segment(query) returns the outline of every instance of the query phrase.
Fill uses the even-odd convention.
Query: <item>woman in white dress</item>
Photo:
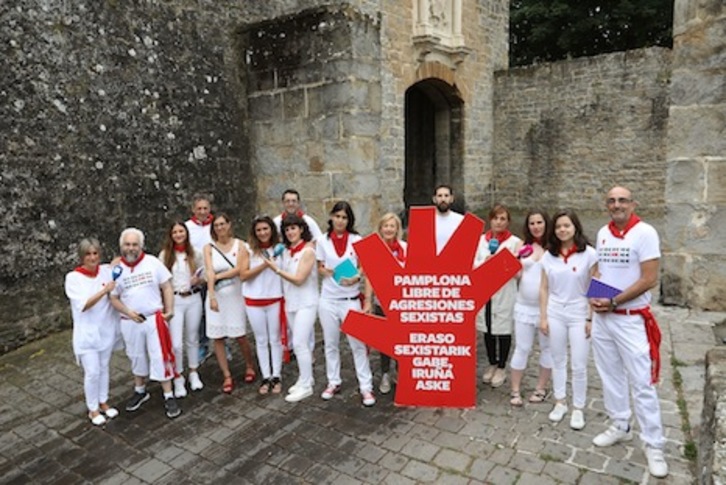
[[[352,245],[361,239],[354,227],[355,219],[350,203],[341,200],[331,208],[327,233],[316,242],[316,253],[319,275],[323,277],[322,287],[318,313],[324,336],[326,367],[328,383],[320,398],[328,401],[341,391],[340,360],[340,327],[349,310],[361,311],[360,290],[361,275],[357,255]],[[351,336],[347,336],[353,355],[356,373],[363,405],[368,407],[374,405],[376,401],[372,389],[372,378],[366,344]]]
[[[566,396],[568,349],[569,342],[572,374],[571,384],[574,408],[569,425],[572,429],[579,430],[585,427],[584,411],[587,389],[587,363],[590,345],[591,319],[591,310],[586,294],[591,279],[597,270],[597,252],[589,244],[575,211],[566,209],[558,212],[553,218],[554,231],[550,238],[548,249],[542,259],[542,274],[540,290],[540,330],[549,337],[553,362],[552,379],[556,403],[548,418],[555,423],[561,421],[568,411]]]
[[[526,366],[536,337],[538,338],[540,348],[539,375],[535,390],[529,397],[529,403],[542,403],[547,397],[549,380],[551,375],[552,363],[548,337],[539,331],[540,314],[539,305],[539,292],[542,273],[541,260],[544,254],[551,229],[551,222],[546,212],[535,208],[526,215],[523,229],[524,243],[532,248],[531,254],[521,258],[523,268],[520,274],[518,289],[514,310],[515,332],[515,348],[511,361],[511,395],[510,404],[514,406],[523,406],[523,401],[520,388]]]
[[[204,247],[204,255],[208,293],[205,307],[206,311],[207,333],[208,338],[213,339],[215,355],[224,378],[222,392],[229,394],[234,390],[234,381],[231,374],[225,348],[225,338],[234,338],[238,341],[246,366],[244,381],[248,383],[254,382],[256,375],[254,369],[252,352],[246,334],[246,319],[239,275],[242,251],[247,251],[244,241],[234,238],[231,220],[225,213],[215,215],[211,231],[213,241]]]
[[[185,348],[189,369],[189,384],[193,391],[201,390],[204,386],[198,374],[199,358],[199,331],[201,324],[203,305],[200,285],[204,282],[201,277],[203,269],[203,255],[190,244],[189,230],[183,222],[175,221],[168,229],[159,258],[172,274],[172,282],[174,293],[174,315],[169,323],[169,327],[175,359],[177,377],[173,380],[175,398],[182,398],[187,395],[186,382],[183,373],[183,360]]]
[[[283,356],[283,349],[281,335],[281,326],[284,309],[283,305],[282,280],[264,261],[273,257],[273,245],[279,242],[277,227],[268,215],[254,218],[250,231],[249,250],[241,253],[240,266],[240,276],[248,321],[254,331],[259,368],[262,376],[262,381],[258,391],[262,395],[282,393],[281,375]]]
[[[118,411],[107,403],[109,391],[110,372],[109,368],[112,352],[120,334],[118,313],[112,308],[108,295],[115,286],[110,265],[100,265],[100,245],[97,239],[84,239],[79,243],[78,254],[81,264],[65,276],[65,293],[70,301],[73,321],[73,351],[84,372],[84,390],[89,419],[96,427],[105,424],[107,420],[118,416]]]
[[[285,401],[297,402],[311,396],[313,392],[312,352],[310,342],[313,336],[319,298],[318,291],[318,276],[315,270],[316,254],[312,234],[306,222],[296,214],[285,216],[282,222],[282,240],[286,247],[279,267],[271,257],[265,260],[266,264],[282,278],[287,320],[292,330],[292,343],[298,364],[299,376],[295,384],[289,388]]]
[[[485,307],[477,316],[477,329],[484,333],[484,339],[489,365],[483,374],[482,381],[496,388],[502,385],[506,379],[506,366],[511,347],[514,322],[514,308],[517,292],[517,285],[516,278],[512,278],[496,293],[492,297]],[[522,240],[512,234],[509,230],[511,216],[507,207],[501,204],[496,204],[489,213],[490,230],[481,237],[475,258],[475,266],[481,264],[494,254],[507,250],[516,256],[522,246]]]

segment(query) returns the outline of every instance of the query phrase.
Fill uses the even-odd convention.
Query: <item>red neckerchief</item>
[[[636,214],[631,214],[630,218],[627,223],[625,227],[622,231],[616,227],[615,223],[611,220],[608,225],[610,231],[614,237],[620,239],[624,239],[626,235],[632,227],[636,225],[641,220]]]
[[[269,242],[265,243],[260,242],[259,244],[259,248],[262,249],[267,249],[271,247],[272,247],[272,241],[267,241]]]
[[[137,260],[132,263],[126,261],[122,256],[121,260],[123,264],[129,267],[132,273],[135,267],[136,266],[144,259],[145,253],[141,252],[140,256],[137,259]]]
[[[289,249],[291,258],[292,257],[293,257],[304,249],[306,244],[304,240],[301,240],[295,247],[290,247]]]
[[[195,216],[191,216],[191,221],[200,226],[206,226],[212,223],[214,219],[214,216],[210,213],[204,221],[199,221],[199,219]]]
[[[651,359],[651,384],[655,384],[659,381],[660,363],[660,354],[659,350],[662,334],[649,306],[641,309],[615,309],[612,313],[619,314],[638,314],[642,316],[644,320],[646,333],[649,344],[649,352]]]
[[[398,239],[394,238],[392,242],[386,243],[388,247],[391,251],[393,255],[397,258],[399,262],[405,262],[406,257],[405,252],[403,248]]]
[[[93,278],[97,277],[99,273],[100,266],[96,265],[95,272],[90,271],[84,267],[83,266],[79,266],[74,269],[74,271],[76,271],[86,276]]]
[[[541,246],[543,246],[543,241],[541,237],[533,237],[533,243],[536,243],[540,245]]]
[[[299,210],[293,213],[301,219],[303,219],[304,213],[302,210]],[[288,211],[283,211],[283,213],[281,215],[281,219],[284,220],[288,215],[292,215],[287,212]]]
[[[164,319],[161,311],[157,311],[155,314],[155,322],[161,350],[165,373],[165,377],[172,377],[176,378],[178,375],[175,369],[175,356],[173,352],[172,345],[171,336],[169,331],[168,324]]]
[[[187,245],[185,244],[180,244],[182,245],[175,244],[174,246],[174,250],[177,252],[182,253],[186,252]]]
[[[338,257],[343,257],[346,251],[347,247],[349,233],[346,230],[340,237],[333,230],[329,235],[334,247]]]
[[[572,244],[574,245],[568,250],[564,252],[561,248],[560,250],[560,254],[564,259],[564,263],[567,264],[569,257],[577,252],[578,249],[576,244]]]
[[[498,235],[494,236],[491,230],[490,230],[485,233],[485,237],[487,241],[491,240],[493,238],[498,240],[500,244],[507,240],[508,238],[512,236],[512,233],[508,230],[499,233]]]

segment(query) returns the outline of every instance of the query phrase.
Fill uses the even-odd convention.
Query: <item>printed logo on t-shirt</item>
[[[628,265],[631,261],[631,249],[627,247],[600,247],[598,251],[598,259],[600,263]]]
[[[150,270],[145,272],[129,274],[123,281],[123,289],[130,289],[153,284],[153,274]]]

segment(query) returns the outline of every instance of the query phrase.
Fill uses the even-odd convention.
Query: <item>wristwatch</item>
[[[610,300],[610,304],[613,310],[615,310],[617,308],[618,304],[614,299],[615,298],[611,298]]]

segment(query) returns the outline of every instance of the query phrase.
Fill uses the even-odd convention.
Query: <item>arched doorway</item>
[[[405,100],[405,175],[404,200],[406,207],[431,204],[432,193],[436,185],[443,183],[453,185],[457,195],[456,209],[463,209],[462,179],[463,145],[463,102],[456,89],[442,80],[432,78],[421,81],[413,85],[406,91]]]

